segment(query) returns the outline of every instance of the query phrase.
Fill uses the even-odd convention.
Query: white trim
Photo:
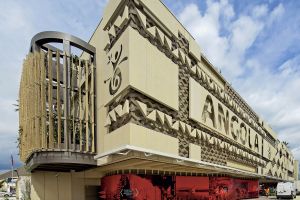
[[[268,176],[265,176],[250,172],[234,168],[220,165],[215,164],[203,161],[187,158],[176,155],[165,153],[153,150],[143,148],[130,145],[126,145],[121,147],[99,154],[94,157],[94,159],[100,159],[103,157],[114,154],[120,154],[120,152],[125,151],[131,150],[136,151],[143,152],[147,154],[152,154],[166,157],[171,158],[173,158],[177,160],[191,162],[197,164],[197,166],[209,167],[213,167],[215,169],[224,169],[228,172],[233,172],[239,174],[246,174],[251,176],[260,177],[272,178]]]

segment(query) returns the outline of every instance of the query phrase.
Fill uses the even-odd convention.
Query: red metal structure
[[[249,198],[254,198],[258,197],[259,189],[258,180],[246,180],[227,177],[209,177],[181,176],[171,176],[149,175],[121,174],[123,175],[113,175],[102,178],[101,183],[101,187],[100,198],[108,200],[235,200]]]

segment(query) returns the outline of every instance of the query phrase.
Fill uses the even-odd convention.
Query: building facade
[[[45,32],[37,34],[32,40],[30,51],[24,62],[20,88],[20,156],[31,173],[31,194],[33,199],[176,199],[196,199],[221,198],[238,199],[258,196],[258,183],[266,181],[276,182],[283,181],[294,181],[298,175],[298,163],[284,143],[278,140],[276,134],[266,122],[256,114],[206,58],[191,34],[185,29],[160,0],[110,0],[106,8],[102,19],[88,43],[74,36],[57,32]],[[50,45],[54,42],[63,44],[61,49]],[[76,48],[84,52],[78,56],[75,52]]]

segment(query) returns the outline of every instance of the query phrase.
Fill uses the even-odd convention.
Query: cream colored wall
[[[105,26],[113,15],[114,17],[115,15],[115,13],[118,12],[118,8],[122,2],[122,0],[109,0],[108,3],[105,8],[103,14],[102,22]]]
[[[108,134],[105,134],[103,144],[104,142],[104,152],[106,152],[123,146],[128,145],[131,143],[130,140],[130,124],[127,124],[123,126]]]
[[[113,55],[114,56],[116,52],[120,52],[121,46],[122,44],[122,54],[121,59],[128,56],[128,59],[118,66],[122,75],[122,82],[120,87],[115,94],[111,95],[109,91],[109,83],[105,84],[101,93],[104,98],[105,105],[115,100],[115,99],[125,88],[132,87],[153,99],[175,110],[178,110],[178,66],[175,64],[135,30],[130,27],[128,27],[114,45],[107,55]],[[113,68],[110,64],[106,64],[103,70],[104,80],[106,80],[113,77]],[[107,56],[103,58],[108,63]]]
[[[160,152],[174,155],[178,155],[179,147],[179,141],[178,139],[162,133],[145,128],[146,127],[139,126],[135,124],[130,124],[130,130],[131,134],[130,136],[131,144],[138,147],[149,149]]]
[[[106,151],[110,148],[114,148],[128,142],[125,133],[122,137],[121,143],[117,142],[120,140],[113,140],[112,144],[106,142],[108,137],[113,137],[114,134],[110,135],[104,126],[103,122],[108,116],[106,104],[116,100],[121,92],[129,87],[134,88],[149,97],[175,110],[178,110],[178,66],[169,59],[155,47],[145,39],[137,33],[137,31],[129,27],[124,32],[108,53],[102,52],[103,46],[98,45],[105,41],[102,41],[100,37],[106,32],[102,31],[103,26],[101,23],[90,43],[96,46],[100,51],[97,50],[97,77],[101,77],[97,79],[97,94],[102,94],[97,96],[97,139],[98,153]],[[128,56],[128,59],[118,66],[121,71],[122,77],[122,83],[117,93],[110,95],[109,90],[109,84],[103,81],[113,77],[113,67],[107,64],[109,55],[114,55],[116,51],[119,51],[122,44],[122,54],[121,59]]]
[[[85,199],[85,187],[86,181],[84,172],[80,173],[72,173],[71,178],[71,188],[72,200],[81,200]]]
[[[228,167],[232,167],[238,169],[251,172],[254,173],[256,172],[256,168],[254,167],[245,165],[237,162],[231,161],[227,161],[227,165]]]
[[[141,3],[149,9],[146,10],[156,16],[156,20],[164,26],[167,31],[168,32],[178,37],[178,33],[180,33],[188,40],[189,44],[189,54],[190,54],[197,59],[199,63],[198,64],[210,77],[212,79],[222,88],[224,89],[225,80],[224,80],[215,74],[215,69],[212,69],[212,66],[209,66],[203,63],[201,59],[201,49],[199,45],[195,40],[193,37],[185,28],[176,18],[163,3],[162,1],[158,0],[140,0]]]
[[[132,123],[129,123],[110,133],[105,135],[104,139],[104,144],[105,146],[104,151],[112,150],[127,145],[131,145],[137,147],[143,148],[164,153],[166,153],[177,156],[179,151],[178,147],[179,143],[178,139],[161,133]]]
[[[85,200],[85,186],[100,186],[100,177],[96,176],[89,177],[89,175],[92,175],[93,171],[88,171],[86,172],[71,172],[67,173],[57,172],[35,172],[31,173],[31,196],[32,200]]]
[[[201,147],[198,145],[193,144],[189,144],[189,158],[192,159],[197,160],[201,160]]]
[[[297,180],[298,180],[299,172],[299,161],[295,160],[294,165],[294,179]]]
[[[131,28],[128,28],[129,34],[129,75],[130,85],[140,91],[146,95],[167,106],[175,110],[178,110],[178,98],[178,65],[175,64],[146,39],[140,35],[137,31]]]
[[[43,172],[35,172],[31,174],[31,198],[34,200],[72,200],[71,185],[71,177],[70,173],[63,173]]]

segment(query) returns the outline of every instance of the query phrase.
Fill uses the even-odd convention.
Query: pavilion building
[[[31,198],[35,200],[47,200],[134,199],[234,199],[258,197],[259,183],[272,183],[298,180],[298,164],[289,148],[277,138],[276,132],[247,104],[203,54],[200,47],[191,35],[160,0],[110,0],[104,12],[102,20],[96,28],[89,42],[68,34],[57,32],[42,32],[34,36],[30,45],[30,51],[24,61],[20,87],[19,102],[20,123],[19,131],[20,145],[20,157],[30,174],[31,180]]]

